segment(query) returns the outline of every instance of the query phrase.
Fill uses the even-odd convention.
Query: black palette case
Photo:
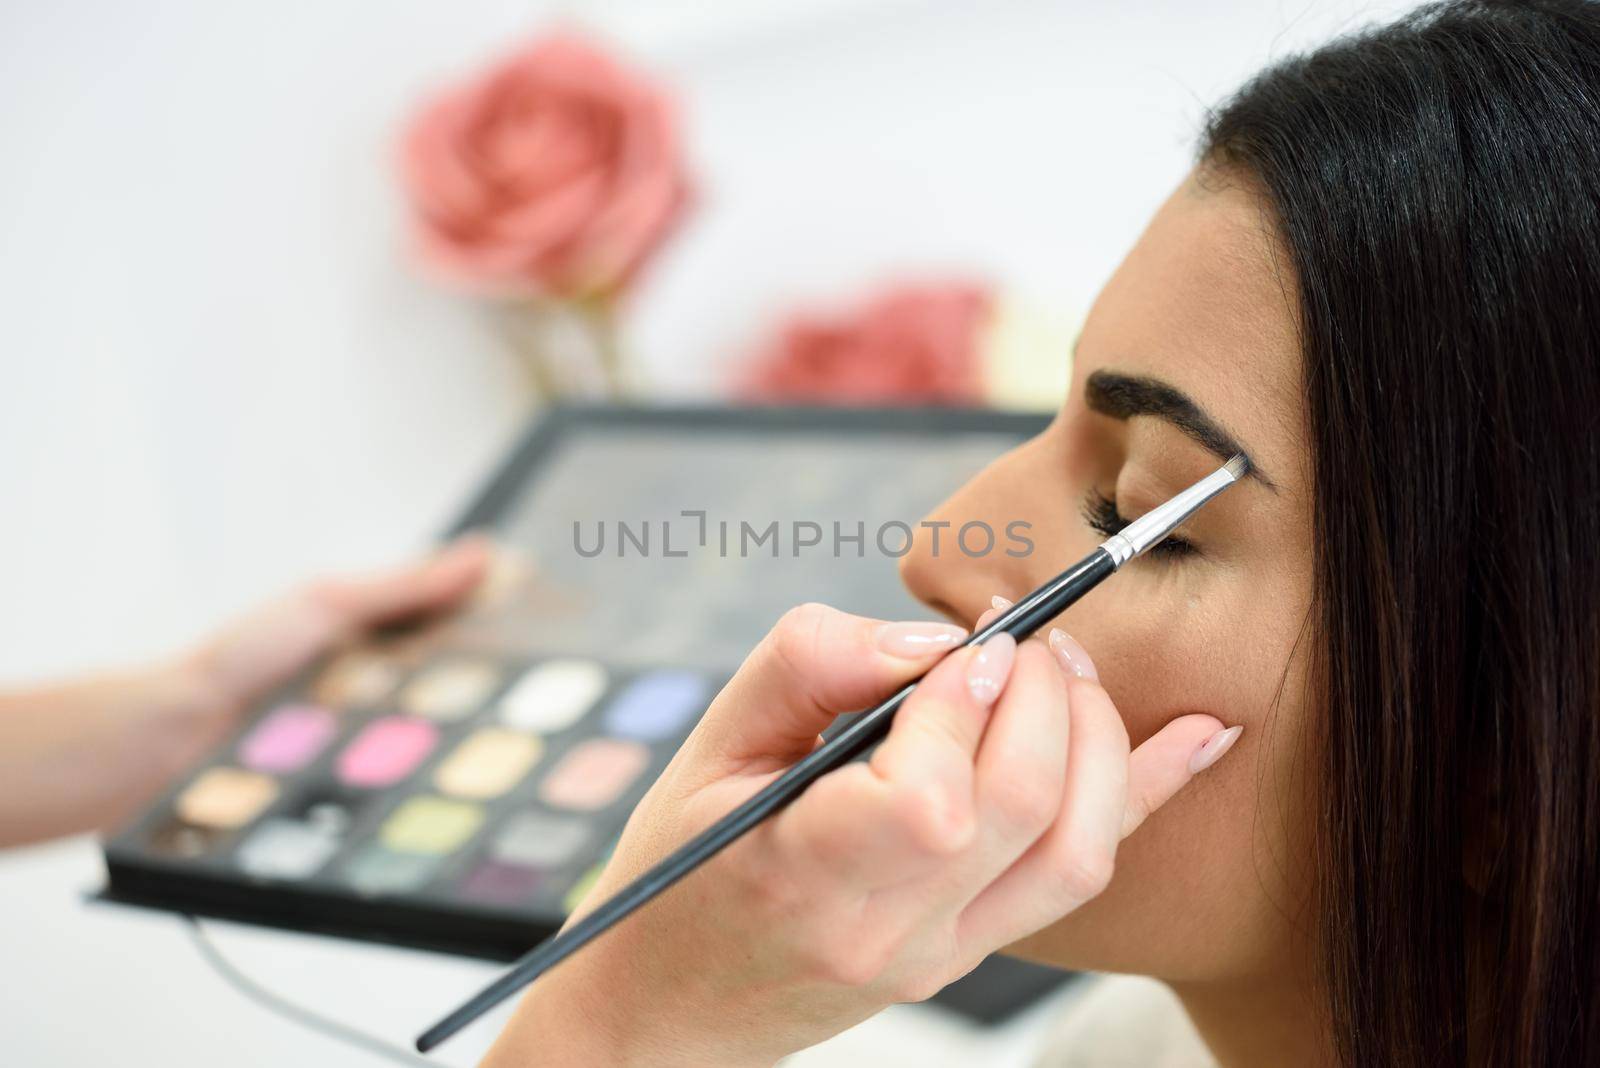
[[[746,409],[591,406],[555,408],[539,418],[448,532],[488,532],[503,549],[494,574],[465,613],[423,628],[378,636],[337,652],[251,710],[237,732],[105,847],[109,880],[102,897],[116,902],[498,959],[514,958],[554,931],[603,864],[628,814],[745,654],[791,604],[814,600],[887,620],[928,617],[900,585],[894,558],[922,517],[1000,454],[1044,427],[1041,416],[952,409]],[[980,1020],[998,1020],[1060,982],[1066,973],[996,957],[935,999]],[[965,559],[949,544],[952,568]]]

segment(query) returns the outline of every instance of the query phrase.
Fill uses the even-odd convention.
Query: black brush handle
[[[846,728],[791,767],[763,789],[641,875],[578,922],[530,950],[497,979],[418,1037],[415,1047],[423,1053],[429,1051],[654,898],[797,797],[818,778],[865,754],[887,735],[896,712],[924,676],[920,676],[874,708],[857,716]],[[1001,614],[989,626],[969,637],[962,647],[978,644],[1003,631],[1023,641],[1114,572],[1118,565],[1102,547]]]

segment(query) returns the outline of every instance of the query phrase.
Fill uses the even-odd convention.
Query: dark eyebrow
[[[1277,486],[1255,463],[1240,442],[1194,402],[1189,396],[1168,383],[1154,378],[1129,375],[1098,369],[1087,378],[1085,400],[1089,409],[1122,421],[1142,414],[1166,420],[1204,448],[1224,460],[1243,454],[1248,462],[1248,473],[1276,494]]]

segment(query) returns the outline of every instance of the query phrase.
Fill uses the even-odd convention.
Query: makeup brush
[[[532,949],[489,985],[418,1037],[418,1051],[429,1051],[668,888],[790,802],[821,776],[867,753],[886,736],[898,708],[914,690],[921,676],[878,705],[854,719],[845,729],[784,772],[770,784],[633,881],[578,922]],[[1004,631],[1020,641],[1028,637],[1132,559],[1154,546],[1209,500],[1245,475],[1249,461],[1237,454],[1226,465],[1129,524],[1080,561],[1013,605],[962,645],[975,646]]]

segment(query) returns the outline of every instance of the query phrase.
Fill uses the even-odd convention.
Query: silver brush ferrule
[[[1216,495],[1240,479],[1248,469],[1248,461],[1241,455],[1236,455],[1224,466],[1127,525],[1123,530],[1104,541],[1101,546],[1111,557],[1115,566],[1119,568],[1128,561],[1142,554],[1169,535],[1175,528]]]

